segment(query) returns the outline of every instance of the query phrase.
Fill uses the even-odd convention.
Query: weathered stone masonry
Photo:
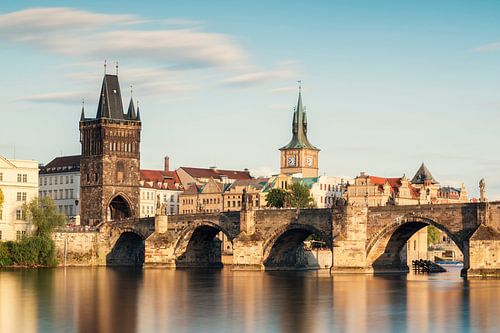
[[[248,209],[241,212],[164,216],[158,216],[154,219],[128,220],[123,222],[103,223],[98,232],[76,233],[58,233],[54,235],[59,251],[60,263],[65,262],[62,254],[66,253],[66,264],[102,265],[126,262],[128,253],[133,257],[132,264],[143,260],[145,267],[201,267],[221,265],[220,245],[215,236],[222,231],[233,243],[233,269],[296,269],[305,267],[301,250],[302,242],[310,235],[323,240],[333,252],[331,267],[332,273],[375,273],[404,272],[409,268],[399,259],[399,252],[406,241],[413,233],[428,225],[433,225],[442,230],[455,241],[464,254],[464,276],[500,276],[500,203],[494,203],[373,207],[339,206],[332,209],[278,210],[258,210]]]

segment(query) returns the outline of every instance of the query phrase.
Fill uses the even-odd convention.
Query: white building
[[[347,182],[351,180],[345,178],[329,176],[318,176],[320,177],[306,178],[302,178],[302,182],[310,188],[310,195],[314,198],[317,208],[327,208],[331,207],[336,197],[337,198],[342,198],[344,191],[345,191]]]
[[[28,234],[31,230],[31,224],[26,219],[22,209],[23,204],[38,196],[38,162],[30,160],[20,160],[10,159],[0,156],[0,188],[4,196],[4,202],[0,210],[0,241],[17,240]]]
[[[64,214],[74,223],[79,224],[80,202],[79,203],[80,187],[80,155],[66,156],[58,157],[54,159],[46,165],[40,167],[39,180],[39,197],[43,198],[47,196],[52,197],[59,212]]]
[[[164,170],[140,170],[140,217],[155,216],[157,205],[165,207],[166,213],[171,215],[179,213],[179,195],[184,191],[178,177],[176,171],[170,171],[169,168],[168,158],[165,158],[165,166]]]

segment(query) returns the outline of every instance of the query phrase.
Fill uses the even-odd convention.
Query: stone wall
[[[97,231],[90,232],[56,232],[51,235],[56,245],[58,265],[75,266],[102,266],[106,265],[106,256],[110,250],[106,237]]]

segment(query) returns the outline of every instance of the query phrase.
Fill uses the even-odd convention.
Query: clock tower
[[[306,113],[302,104],[301,90],[299,87],[299,93],[297,105],[294,111],[292,126],[292,140],[285,146],[280,148],[281,156],[281,174],[286,174],[288,175],[300,173],[304,178],[309,177],[318,177],[318,157],[320,149],[317,148],[310,143],[307,137],[307,120]]]

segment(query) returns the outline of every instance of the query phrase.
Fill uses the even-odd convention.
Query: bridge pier
[[[372,268],[366,267],[366,250],[367,232],[366,227],[368,212],[368,208],[348,205],[346,205],[334,211],[333,218],[333,264],[331,270],[332,274],[359,273],[369,273],[374,272]]]
[[[468,278],[483,277],[500,278],[500,233],[496,228],[482,224],[473,234],[469,241],[469,268],[463,272]]]

